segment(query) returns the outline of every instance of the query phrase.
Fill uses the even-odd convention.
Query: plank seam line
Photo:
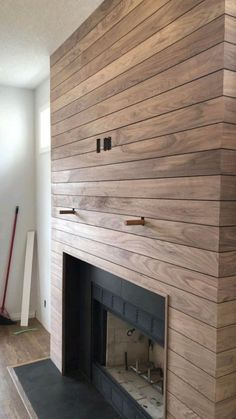
[[[108,13],[103,17],[90,29],[88,33],[86,33],[81,39],[80,37],[78,41],[77,39],[76,42],[73,47],[72,47],[64,54],[57,60],[53,63],[52,67],[56,65],[55,64],[63,58],[65,57],[65,55],[73,49],[75,45],[91,32],[100,22],[112,12],[114,8],[120,4],[122,0],[120,0],[117,5],[113,6],[110,11],[109,13]],[[70,37],[65,40],[61,46],[54,51],[51,55],[51,57],[57,52],[64,46],[65,48],[65,43],[74,35],[75,37],[75,34],[82,25],[87,23],[88,18],[92,16],[90,15],[81,25],[80,27],[75,30],[71,35]],[[99,8],[99,6],[94,10],[97,12]],[[93,11],[92,15],[94,13]]]
[[[194,5],[188,10],[182,14],[165,26],[160,29],[156,32],[155,32],[143,41],[140,44],[141,44],[162,30],[166,28],[173,23],[184,16],[186,13],[190,12],[196,7],[197,7],[202,4],[205,0],[201,0],[197,5]],[[56,87],[52,89],[52,93],[54,92],[56,88],[71,78],[74,74],[79,73],[85,67],[97,58],[100,54],[99,53],[96,57],[91,60],[78,71],[76,71],[73,73],[61,83]],[[122,55],[120,56],[103,67],[102,67],[98,70],[100,71],[105,68],[110,64],[114,62],[122,56]],[[126,51],[125,55],[131,51],[136,48],[139,44],[138,43],[135,47],[133,47],[127,51]],[[173,0],[168,0],[161,8],[157,10],[157,11],[164,7],[167,4]],[[65,91],[62,95],[66,94],[67,93],[72,90],[71,87],[70,89]],[[80,82],[83,82],[88,79],[96,73],[93,74],[87,78],[84,79]],[[133,30],[132,28],[125,36],[127,36]],[[123,38],[124,37],[123,35],[119,40]],[[52,101],[56,101],[58,97],[57,98]],[[143,21],[144,23],[148,18]],[[156,13],[154,12],[150,17],[151,16]],[[105,52],[106,50],[102,51]],[[138,26],[141,24],[137,25]]]
[[[101,36],[94,41],[91,45],[84,50],[78,55],[68,64],[65,66],[58,72],[52,77],[52,82],[55,77],[63,71],[64,71],[76,60],[85,52],[98,41],[105,35],[109,33],[112,29],[119,25],[122,21],[134,11],[141,5],[143,4],[144,0],[141,1],[143,2],[140,3],[119,21],[115,23],[112,27]],[[88,64],[98,57],[103,53],[112,47],[115,43],[119,41],[130,33],[136,28],[160,10],[165,6],[173,0],[166,0],[166,3],[165,3],[159,8],[145,19],[140,22],[119,39],[111,44],[108,49],[107,47],[99,53],[93,58],[80,68],[80,70]],[[65,78],[64,80],[53,87],[52,92],[59,86],[66,81],[72,76],[78,72],[78,70],[77,70],[72,73],[71,73],[69,77]]]
[[[186,38],[186,37],[208,25],[214,21],[225,15],[223,14],[222,14],[211,20],[211,21],[204,25],[199,27],[199,28],[187,35],[186,35],[167,47],[157,53],[157,54],[163,51],[169,47],[174,45],[178,42]],[[97,90],[97,88],[104,85],[122,74],[124,74],[132,68],[136,67],[136,65],[129,69],[122,72],[117,76],[107,82],[101,84],[100,86],[96,87]],[[56,102],[56,101],[64,95],[65,95],[69,92],[75,88],[73,86],[73,88],[67,91],[57,98],[50,103],[52,103]],[[79,99],[74,99],[76,100],[72,100],[69,104],[65,105],[64,105],[55,111],[54,113],[69,105]],[[154,56],[151,56],[137,64],[138,65],[144,62],[148,59]],[[80,97],[80,98],[91,92],[96,89],[94,89],[91,90],[91,91],[81,96]],[[83,80],[83,82],[93,76],[93,74],[91,77],[90,75],[87,79]],[[82,82],[82,81],[77,85],[78,87]],[[200,2],[197,6],[193,6],[196,7],[201,4]],[[94,76],[96,74],[98,73],[94,73]],[[205,0],[201,1],[204,2]],[[114,63],[115,61],[111,62]]]
[[[226,71],[224,67],[223,67],[218,68],[218,69],[203,75],[196,78],[194,78],[186,82],[173,87],[169,89],[163,91],[158,94],[153,95],[149,96],[130,105],[126,106],[123,107],[114,111],[103,115],[98,118],[92,119],[85,123],[80,124],[75,126],[71,129],[68,128],[64,131],[57,133],[54,137],[61,135],[64,133],[68,132],[68,130],[73,130],[77,128],[86,126],[93,122],[98,121],[111,115],[116,114],[122,111],[123,111],[143,103],[152,99],[161,97],[163,95],[167,95],[168,93],[181,88],[183,87],[187,87],[190,83],[193,84],[197,84],[198,81],[204,79],[209,78],[213,75],[222,72],[222,76],[224,75],[224,71]],[[54,127],[73,117],[80,115],[80,111],[79,113],[77,113],[71,117],[65,119],[53,125],[53,127]],[[224,95],[227,97],[235,98],[235,97],[228,95]],[[223,95],[223,82],[222,84],[222,97]],[[100,103],[104,104],[104,101]]]
[[[114,128],[110,131],[119,130],[125,128],[147,121],[149,121],[158,117],[160,117],[172,114],[181,110],[184,110],[192,107],[198,105],[202,104],[216,101],[216,99],[219,99],[225,97],[222,95],[217,95],[219,96],[214,96],[207,99],[192,103],[192,104],[181,107],[167,112],[165,112],[159,115],[156,115],[152,117],[137,121],[124,125],[122,125],[116,128]],[[96,134],[92,134],[92,136],[98,136],[106,133],[107,131],[108,130],[104,131],[103,131]],[[56,138],[63,134],[59,134],[55,136],[52,138]],[[219,121],[217,122],[225,122],[223,119]],[[74,129],[70,131],[70,133],[76,129],[75,127]],[[222,118],[224,116],[222,111]],[[65,144],[69,144],[72,142],[69,142]],[[203,125],[199,126],[197,127],[202,127]],[[235,124],[231,122],[231,123],[235,125],[236,123]],[[52,148],[56,148],[55,146]],[[82,137],[81,140],[83,139]]]

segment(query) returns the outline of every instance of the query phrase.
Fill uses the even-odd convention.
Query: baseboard
[[[15,321],[19,321],[21,318],[21,313],[8,313],[10,314],[10,318]],[[32,319],[30,318],[35,318],[36,313],[34,312],[36,311],[31,311],[29,314],[29,318]]]

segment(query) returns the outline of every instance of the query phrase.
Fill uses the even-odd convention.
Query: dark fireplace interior
[[[104,397],[114,408],[120,416],[129,419],[137,419],[146,418],[161,419],[165,418],[166,344],[166,298],[136,285],[110,273],[64,253],[63,294],[63,374],[68,375],[77,371],[81,373],[101,392]]]

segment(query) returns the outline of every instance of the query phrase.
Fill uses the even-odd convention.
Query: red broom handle
[[[16,206],[15,213],[14,222],[13,226],[11,242],[9,256],[5,281],[5,286],[4,291],[2,304],[1,311],[3,312],[5,308],[5,303],[8,285],[10,269],[12,256],[14,243],[16,227],[18,214],[19,210],[19,206]]]

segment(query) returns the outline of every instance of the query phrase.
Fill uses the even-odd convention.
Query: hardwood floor
[[[19,335],[12,335],[15,331],[20,329],[19,324],[12,326],[0,326],[0,419],[28,419],[29,417],[7,370],[7,366],[10,366],[29,362],[41,358],[49,356],[49,334],[36,319],[31,319],[29,326],[37,328],[37,331],[30,332]]]

